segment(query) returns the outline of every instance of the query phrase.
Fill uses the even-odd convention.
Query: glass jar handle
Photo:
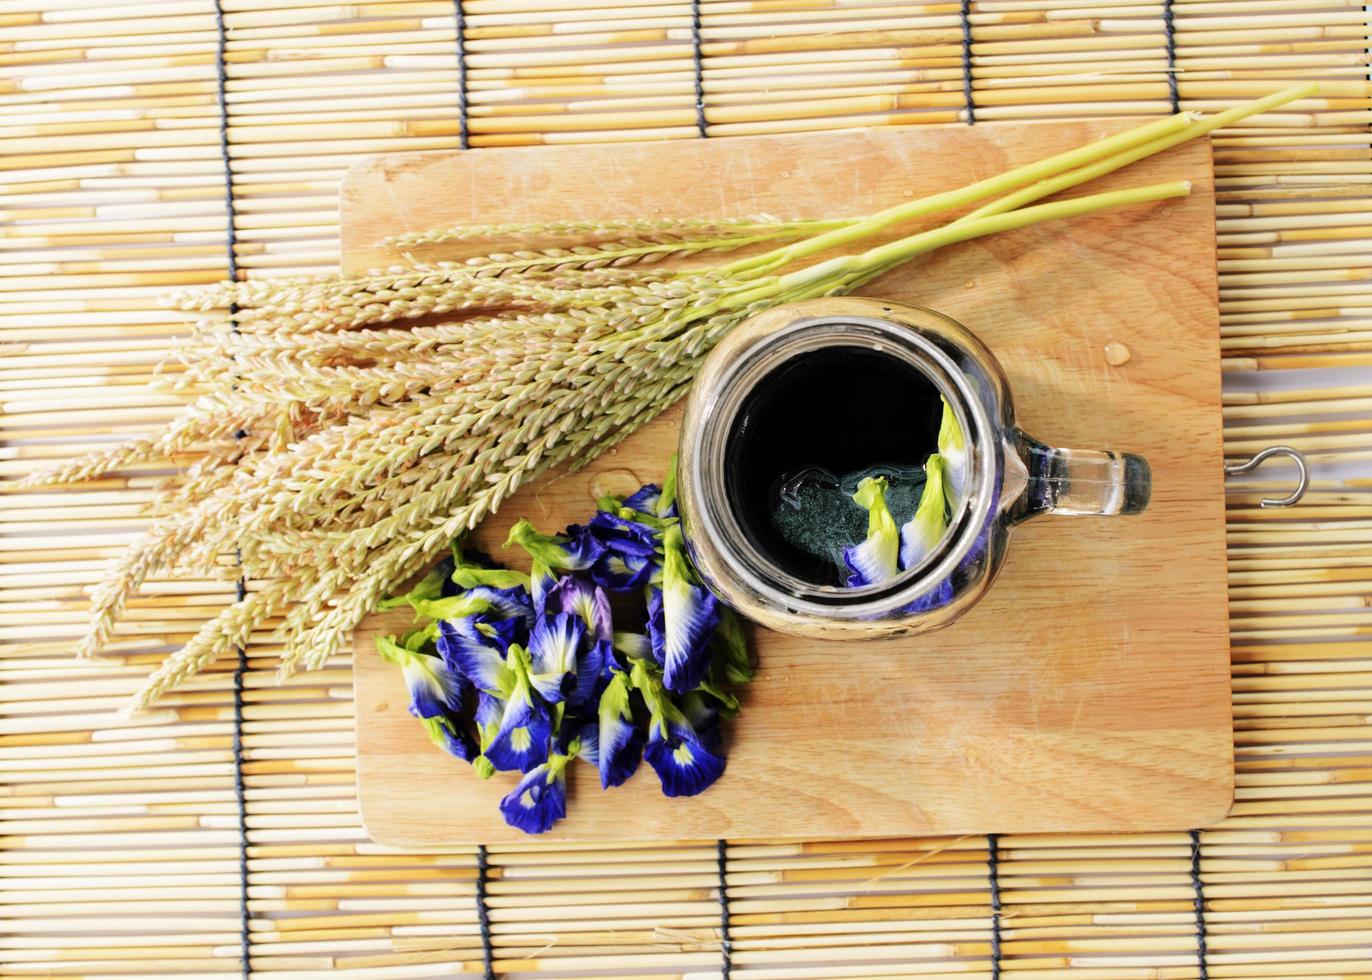
[[[1043,514],[1074,515],[1123,515],[1140,513],[1147,508],[1151,491],[1151,473],[1147,460],[1137,455],[1112,451],[1054,448],[1021,433],[1019,442],[1021,455],[1028,470],[1027,485],[1014,515],[1019,521]]]

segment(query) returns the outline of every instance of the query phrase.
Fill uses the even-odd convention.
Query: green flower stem
[[[733,296],[733,303],[741,305],[779,295],[788,299],[827,294],[836,290],[853,288],[914,257],[950,244],[1055,219],[1079,216],[1110,208],[1132,205],[1188,195],[1191,185],[1187,180],[1079,197],[962,222],[957,222],[880,245],[860,254],[837,257],[772,279],[758,288]]]
[[[1277,106],[1313,95],[1319,90],[1316,82],[1286,88],[1268,96],[1195,121],[1180,131],[1172,132],[1146,143],[1139,144],[1087,165],[1040,181],[982,206],[957,220],[965,221],[1007,212],[1120,169],[1130,164]]]
[[[894,224],[902,223],[927,214],[971,204],[984,198],[1051,177],[1061,172],[1116,154],[1136,145],[1150,142],[1168,134],[1182,131],[1191,124],[1191,116],[1185,112],[1082,146],[962,187],[891,207],[856,222],[757,256],[743,258],[722,267],[723,274],[729,276],[760,267],[782,266],[813,254],[834,249],[871,236]]]
[[[1318,82],[1294,86],[1199,120],[1189,113],[1181,113],[1105,138],[1095,143],[1053,156],[962,188],[907,202],[825,233],[758,256],[745,257],[722,267],[723,274],[732,275],[762,267],[779,267],[803,257],[862,239],[892,224],[964,205],[1032,181],[1027,185],[966,215],[962,220],[1000,214],[1109,173],[1164,150],[1281,105],[1318,94]]]

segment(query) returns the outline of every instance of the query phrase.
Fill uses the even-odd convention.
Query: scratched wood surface
[[[1209,825],[1228,812],[1233,788],[1212,183],[1209,145],[1193,144],[1100,182],[1092,190],[1188,177],[1195,187],[1190,199],[1039,227],[954,247],[872,284],[865,293],[939,309],[978,332],[1004,362],[1024,428],[1051,444],[1139,451],[1152,462],[1156,487],[1150,511],[1135,519],[1044,519],[1018,529],[1001,579],[982,603],[951,629],[925,637],[840,645],[754,633],[761,668],[728,735],[729,769],[717,786],[693,801],[664,799],[648,769],[625,786],[603,794],[589,769],[573,773],[568,817],[548,835],[560,840],[784,837],[831,838],[936,833],[1160,830]],[[1110,121],[957,127],[635,145],[382,156],[363,161],[347,176],[342,195],[344,267],[355,271],[386,262],[379,238],[454,223],[648,215],[850,215],[992,173],[1121,128]],[[517,839],[495,810],[513,776],[483,781],[430,745],[407,711],[400,675],[374,654],[374,635],[404,626],[404,615],[375,616],[357,635],[355,669],[360,807],[369,833],[385,844],[432,846]],[[515,518],[526,515],[548,531],[587,516],[596,495],[660,478],[674,445],[679,414],[673,410],[576,475],[552,475],[523,490],[477,533],[491,551]],[[1107,363],[1106,344],[1124,345],[1126,363]]]

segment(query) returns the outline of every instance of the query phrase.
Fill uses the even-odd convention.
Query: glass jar
[[[950,624],[986,592],[1001,567],[1013,525],[1041,515],[1123,515],[1144,511],[1150,492],[1150,470],[1144,458],[1126,453],[1051,448],[1018,429],[1006,377],[992,353],[966,327],[935,311],[864,298],[846,297],[811,300],[769,309],[735,328],[705,360],[688,400],[679,445],[678,494],[688,549],[708,586],[738,612],[771,629],[819,637],[867,637],[929,631]],[[820,581],[796,571],[767,525],[766,483],[778,470],[808,453],[816,459],[853,459],[894,436],[902,451],[928,455],[943,397],[964,434],[963,481],[940,544],[892,580],[859,588]]]

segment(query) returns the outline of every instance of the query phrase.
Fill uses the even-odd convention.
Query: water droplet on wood
[[[1112,366],[1118,367],[1123,365],[1131,359],[1132,353],[1126,345],[1117,341],[1112,341],[1104,346],[1104,354],[1106,362]]]

